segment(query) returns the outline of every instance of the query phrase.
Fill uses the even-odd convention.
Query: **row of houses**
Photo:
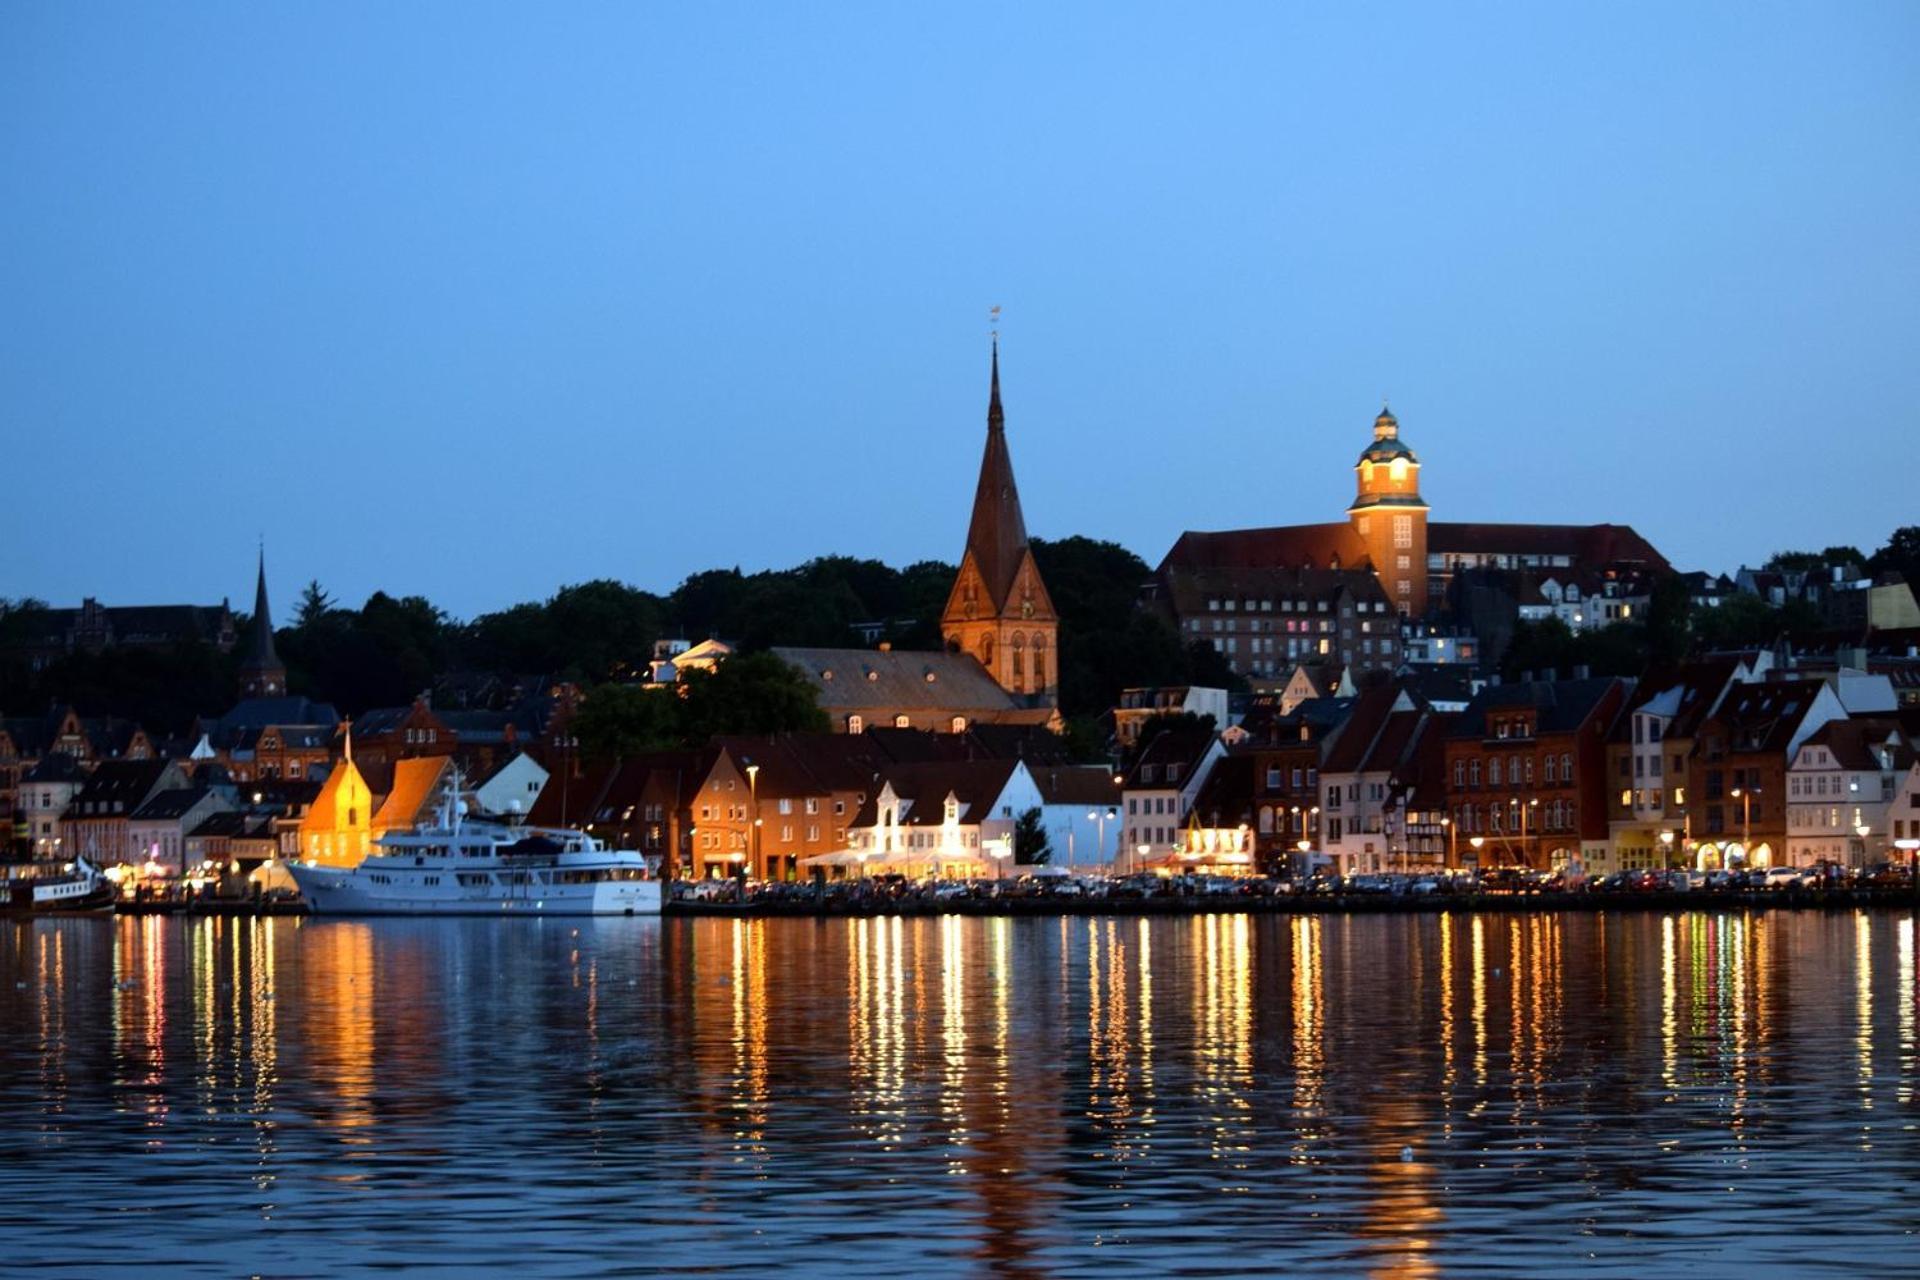
[[[1347,873],[1478,864],[1603,871],[1683,864],[1704,869],[1831,862],[1859,866],[1903,855],[1899,841],[1920,839],[1920,712],[1904,706],[1888,676],[1840,668],[1821,672],[1777,668],[1768,652],[1691,661],[1637,680],[1615,677],[1488,682],[1460,706],[1425,698],[1405,679],[1293,702],[1269,698],[1224,730],[1204,721],[1166,729],[1146,743],[1122,778],[1121,866],[1275,871],[1323,860]]]
[[[649,753],[615,762],[577,763],[552,781],[531,816],[538,825],[581,826],[680,874],[703,878],[740,874],[766,880],[879,873],[992,875],[1015,864],[1015,828],[1030,811],[1056,864],[1111,865],[1120,840],[1118,776],[1107,766],[1069,763],[1058,736],[1034,726],[980,724],[955,732],[889,725],[846,732],[720,737],[698,750]]]

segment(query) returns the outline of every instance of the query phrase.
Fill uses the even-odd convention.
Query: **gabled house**
[[[136,847],[130,835],[129,823],[133,814],[159,793],[186,788],[187,776],[177,763],[161,760],[119,760],[100,763],[73,797],[61,822],[65,856],[83,855],[99,867],[134,864],[142,860],[146,850]]]
[[[1125,811],[1122,841],[1116,869],[1137,870],[1178,851],[1184,840],[1182,832],[1198,794],[1214,764],[1226,754],[1219,734],[1200,728],[1172,728],[1152,737],[1126,775],[1121,789]]]

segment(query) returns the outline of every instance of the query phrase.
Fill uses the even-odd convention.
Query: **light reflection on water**
[[[1904,912],[1856,913],[645,921],[42,920],[0,923],[0,1118],[7,1139],[0,1193],[14,1207],[4,1268],[305,1274],[371,1266],[506,1268],[539,1274],[831,1267],[854,1273],[949,1269],[1012,1274],[1241,1274],[1288,1269],[1414,1276],[1460,1271],[1533,1275],[1577,1261],[1598,1272],[1911,1272],[1919,1227],[1915,919]]]

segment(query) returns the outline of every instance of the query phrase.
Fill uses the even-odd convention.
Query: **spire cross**
[[[996,305],[989,308],[990,330],[990,336],[996,340],[998,336],[998,325],[1002,309],[1000,306]]]

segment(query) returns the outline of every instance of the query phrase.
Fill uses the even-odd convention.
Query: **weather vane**
[[[990,336],[997,340],[998,334],[998,325],[1002,308],[997,305],[991,307],[989,312],[990,324]]]

